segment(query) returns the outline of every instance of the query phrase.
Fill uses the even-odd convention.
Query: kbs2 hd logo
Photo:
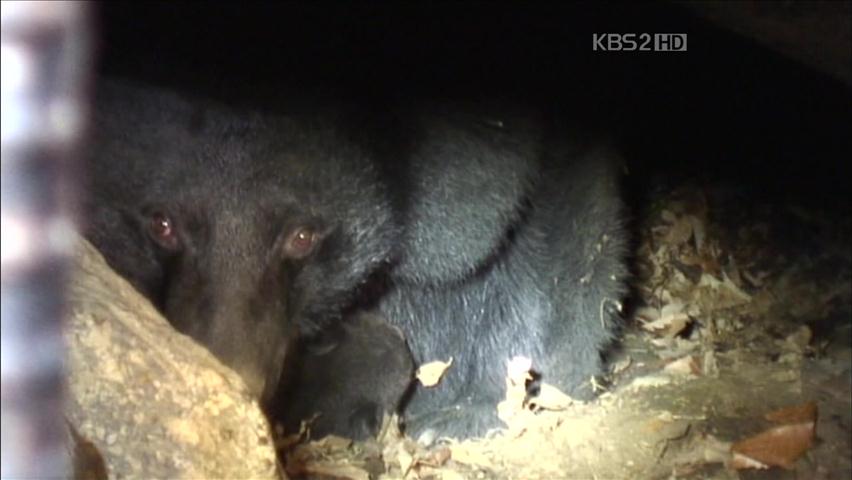
[[[627,33],[623,34],[611,33],[603,33],[601,34],[593,34],[593,51],[620,51],[624,52],[637,51],[655,51],[659,52],[678,51],[687,51],[687,34],[663,33],[652,34],[646,33]]]

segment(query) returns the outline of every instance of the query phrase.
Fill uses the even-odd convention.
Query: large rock
[[[176,332],[148,301],[108,267],[99,253],[82,238],[75,256],[76,271],[70,284],[68,324],[65,329],[68,347],[69,387],[66,412],[75,446],[74,452],[77,478],[97,478],[103,476],[103,466],[110,477],[190,479],[237,478],[281,478],[268,423],[255,400],[248,394],[241,378],[189,338]]]

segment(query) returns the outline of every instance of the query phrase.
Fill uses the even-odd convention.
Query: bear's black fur
[[[503,108],[496,112],[476,106],[457,109],[418,107],[395,122],[402,134],[405,164],[402,184],[408,195],[396,214],[402,228],[400,257],[389,272],[390,287],[377,304],[382,316],[404,331],[416,363],[453,358],[453,365],[437,388],[418,388],[405,408],[408,433],[459,436],[481,435],[498,424],[495,405],[503,398],[507,361],[518,354],[529,357],[544,381],[555,385],[577,398],[592,396],[591,377],[601,372],[601,352],[613,338],[624,289],[626,242],[619,189],[620,163],[616,153],[598,143],[572,135],[569,128],[545,121],[529,113]]]
[[[269,414],[282,424],[287,432],[298,432],[303,421],[308,421],[312,438],[319,438],[332,433],[341,434],[354,439],[362,439],[374,435],[382,423],[384,415],[398,410],[404,392],[409,388],[414,372],[412,359],[401,331],[389,325],[379,316],[362,312],[339,322],[328,326],[320,337],[295,344],[293,355],[295,361],[287,363],[282,380],[283,386],[268,407]]]
[[[235,114],[225,109],[169,93],[118,82],[104,82],[99,89],[93,123],[93,151],[88,166],[87,236],[104,254],[110,264],[156,304],[177,329],[195,338],[244,377],[252,391],[267,398],[275,392],[288,343],[294,341],[297,329],[306,335],[318,331],[321,326],[340,319],[366,277],[389,259],[397,230],[377,172],[366,153],[340,137],[330,123],[320,119],[303,121]],[[302,228],[314,241],[306,256],[292,250],[294,236]]]
[[[624,292],[624,235],[618,187],[619,163],[610,150],[569,137],[571,132],[521,111],[467,106],[408,105],[354,120],[350,115],[267,116],[234,113],[171,94],[115,83],[101,91],[95,126],[97,145],[92,162],[89,236],[112,265],[158,305],[178,329],[191,335],[243,375],[254,391],[268,399],[277,387],[287,351],[298,351],[293,342],[312,343],[314,338],[333,337],[331,354],[294,360],[304,371],[284,378],[299,378],[307,395],[339,395],[339,399],[315,398],[318,408],[323,405],[353,413],[328,415],[322,431],[357,434],[375,426],[374,406],[389,408],[406,374],[404,345],[383,326],[373,340],[361,320],[347,330],[347,318],[362,318],[359,309],[402,330],[416,364],[453,357],[453,365],[438,388],[417,388],[403,409],[409,432],[459,436],[479,435],[498,424],[494,408],[502,397],[507,360],[517,355],[529,356],[543,380],[581,397],[592,394],[587,380],[601,371],[600,352],[614,336],[615,310]],[[311,399],[284,394],[296,412]],[[369,356],[378,343],[394,354]],[[400,368],[374,367],[393,357]]]

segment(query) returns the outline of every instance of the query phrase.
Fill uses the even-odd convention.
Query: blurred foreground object
[[[72,174],[75,170],[74,158],[82,133],[86,112],[83,91],[89,72],[89,43],[86,4],[69,2],[4,2],[0,6],[2,10],[2,150],[2,343],[2,382],[0,400],[2,407],[2,429],[0,475],[4,478],[55,478],[64,476],[69,462],[65,445],[66,425],[62,415],[63,395],[63,349],[60,320],[64,310],[63,296],[73,238],[72,216],[76,199]]]

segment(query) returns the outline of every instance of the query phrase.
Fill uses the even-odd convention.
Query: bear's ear
[[[120,208],[90,203],[85,207],[84,230],[85,236],[101,253],[111,268],[127,280],[159,309],[165,281],[165,270],[154,246],[140,227],[137,216]]]

